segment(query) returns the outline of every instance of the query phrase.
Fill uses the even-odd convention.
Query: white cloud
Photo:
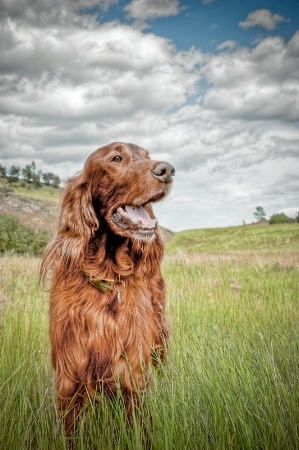
[[[127,13],[129,17],[141,22],[145,22],[149,20],[156,19],[162,17],[176,16],[180,11],[179,0],[132,0],[129,4],[124,7],[124,9]]]
[[[45,36],[41,29],[14,28],[7,22],[5,31],[12,34],[18,44],[12,46],[2,53],[2,108],[7,114],[28,115],[39,121],[47,121],[51,123],[58,117],[64,122],[72,120],[88,121],[122,117],[128,114],[134,114],[138,110],[164,110],[171,107],[182,105],[185,101],[189,91],[193,89],[198,78],[193,72],[195,62],[201,59],[199,52],[177,53],[167,41],[150,34],[144,35],[138,31],[126,26],[111,24],[100,26],[92,32],[85,30],[54,30],[49,30]]]
[[[238,118],[253,120],[259,119],[270,120],[293,121],[299,119],[299,58],[294,56],[293,48],[297,48],[299,44],[299,33],[297,32],[287,46],[280,37],[273,37],[265,39],[252,49],[245,48],[237,49],[233,52],[225,52],[212,56],[205,66],[204,71],[206,77],[212,86],[208,91],[204,101],[204,107],[215,112],[223,117]]]
[[[232,225],[250,221],[257,205],[261,203],[270,214],[286,207],[296,207],[299,133],[294,123],[299,117],[299,31],[287,43],[277,36],[262,40],[252,48],[234,46],[234,42],[226,41],[219,48],[219,54],[204,54],[194,47],[185,52],[179,51],[166,39],[117,22],[98,24],[91,18],[75,15],[75,6],[82,6],[83,2],[64,2],[69,26],[41,20],[51,12],[47,1],[21,3],[13,0],[6,7],[10,17],[3,17],[0,28],[0,104],[1,164],[8,167],[12,164],[23,164],[35,160],[40,169],[53,171],[64,178],[77,172],[90,152],[100,146],[116,140],[135,143],[148,149],[154,159],[168,160],[176,166],[175,186],[168,200],[156,206],[161,224],[175,230],[194,227]],[[177,2],[166,4],[151,2],[153,10],[138,18],[147,21],[154,10],[161,15],[176,11]],[[35,3],[37,17],[21,17],[21,6],[32,8]]]
[[[232,40],[231,40],[223,42],[219,46],[218,44],[217,50],[232,50],[237,46],[237,42]]]
[[[287,215],[288,217],[292,218],[296,218],[298,216],[299,212],[299,204],[297,207],[289,208],[285,208],[277,212],[279,213],[283,213]]]
[[[8,18],[37,27],[46,28],[53,24],[56,28],[59,25],[65,27],[72,25],[75,26],[86,26],[95,25],[91,17],[85,17],[83,13],[93,7],[97,7],[99,11],[109,9],[107,8],[120,0],[50,0],[0,0],[0,7],[2,18]]]
[[[282,15],[272,13],[269,9],[260,9],[255,11],[250,12],[245,21],[239,22],[239,26],[245,29],[258,26],[266,29],[267,30],[274,30],[280,22],[286,22],[287,20]]]

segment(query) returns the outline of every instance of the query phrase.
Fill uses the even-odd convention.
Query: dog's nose
[[[167,183],[171,183],[175,174],[175,170],[173,166],[170,164],[166,162],[160,162],[156,164],[156,165],[152,170],[153,175],[161,181]]]

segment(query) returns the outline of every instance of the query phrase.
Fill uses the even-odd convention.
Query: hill
[[[24,224],[36,230],[46,229],[51,232],[54,228],[58,209],[58,202],[52,202],[25,195],[11,194],[7,195],[0,195],[0,214],[6,214],[17,218]]]
[[[274,252],[299,251],[299,223],[268,225],[263,226],[251,225],[223,228],[186,230],[174,233],[164,227],[160,227],[163,241],[166,245],[166,254],[170,255],[183,253],[188,254],[246,252],[258,252],[269,251]],[[45,230],[51,234],[55,228],[61,194],[61,190],[50,186],[43,186],[37,190],[29,186],[15,184],[12,192],[0,192],[0,214],[5,214],[18,218],[21,222],[37,231]]]
[[[254,252],[269,251],[299,251],[299,223],[294,223],[290,224],[281,224],[265,226],[249,225],[233,227],[209,229],[201,229],[189,230],[175,233],[172,240],[167,245],[167,254],[173,254],[183,252],[188,254],[201,253],[220,253],[248,251]]]

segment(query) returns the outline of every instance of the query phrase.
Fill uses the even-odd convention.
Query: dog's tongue
[[[156,224],[156,219],[152,219],[150,216],[142,206],[137,206],[125,205],[125,209],[128,215],[129,220],[135,224],[138,225],[140,222],[146,227],[154,228]]]

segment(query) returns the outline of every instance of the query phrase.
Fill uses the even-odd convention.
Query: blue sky
[[[218,45],[227,40],[234,40],[240,45],[252,46],[263,37],[276,34],[278,30],[267,30],[260,26],[244,29],[239,25],[248,15],[252,10],[267,9],[286,18],[278,26],[280,35],[288,41],[298,28],[299,20],[299,2],[295,0],[252,0],[243,2],[238,0],[216,0],[205,3],[199,0],[185,0],[180,3],[180,11],[177,15],[163,18],[159,18],[148,21],[149,28],[145,30],[171,40],[179,50],[187,50],[194,45],[204,51],[211,52],[217,51]],[[129,24],[132,23],[132,19],[127,17],[122,7],[130,2],[123,1],[110,7],[105,13],[100,9],[99,16],[104,21],[118,19]]]
[[[182,49],[186,50],[193,46],[199,47],[202,51],[213,52],[217,51],[217,48],[223,41],[232,40],[236,41],[239,45],[245,45],[252,46],[255,42],[263,37],[273,34],[273,30],[269,31],[261,27],[255,27],[244,30],[238,24],[246,18],[251,11],[261,9],[261,6],[285,17],[288,21],[279,24],[279,34],[289,39],[298,27],[299,19],[299,5],[298,1],[268,1],[252,0],[248,1],[230,0],[225,1],[219,0],[204,5],[198,0],[196,1],[186,1],[182,2],[182,11],[178,16],[165,19],[160,19],[152,23],[150,31],[170,39],[174,42],[178,49]]]
[[[262,206],[268,215],[283,211],[294,216],[299,209],[298,189],[299,151],[299,1],[280,1],[258,0],[243,2],[235,0],[51,0],[0,0],[0,163],[7,167],[16,164],[23,166],[33,160],[40,169],[57,173],[64,179],[81,170],[85,160],[92,151],[112,141],[132,142],[149,150],[153,158],[171,162],[176,168],[175,184],[169,198],[154,207],[160,224],[175,231],[190,228],[218,227],[251,223],[256,206]]]

